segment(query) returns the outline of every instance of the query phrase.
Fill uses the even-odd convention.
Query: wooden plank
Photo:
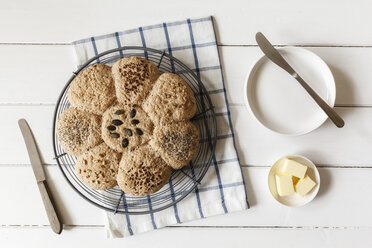
[[[372,212],[370,210],[372,206],[372,199],[368,196],[372,194],[372,169],[360,168],[320,168],[321,185],[319,194],[312,203],[300,208],[289,208],[278,204],[270,194],[267,185],[267,175],[270,168],[244,167],[243,173],[247,188],[248,196],[251,205],[251,209],[245,211],[184,223],[183,226],[234,226],[257,227],[332,227],[344,228],[349,227],[371,227]],[[26,165],[9,166],[1,165],[0,170],[0,187],[6,195],[2,196],[7,200],[2,202],[2,210],[0,214],[0,225],[49,225],[31,168]],[[82,198],[68,185],[57,166],[46,166],[48,175],[48,182],[53,196],[56,200],[56,205],[63,222],[68,225],[103,225],[103,211],[87,202]]]
[[[37,184],[30,165],[1,165],[0,170],[1,186],[4,187],[2,191],[4,194],[1,208],[0,217],[2,225],[49,225],[48,219],[45,211]],[[47,176],[47,182],[53,198],[56,203],[55,205],[61,222],[65,224],[86,223],[87,225],[102,224],[102,211],[84,200],[72,188],[65,179],[57,166],[44,166]]]
[[[372,76],[370,72],[370,59],[372,55],[372,48],[356,48],[334,47],[305,47],[322,58],[328,65],[333,73],[336,85],[336,106],[372,106],[372,98],[371,94],[372,90]],[[244,94],[243,93],[245,81],[248,73],[250,69],[263,54],[258,47],[220,47],[222,61],[224,66],[226,86],[231,104],[245,104]]]
[[[238,150],[242,163],[247,165],[264,166],[270,165],[281,156],[298,153],[307,156],[316,163],[342,166],[372,166],[369,153],[372,149],[372,143],[370,139],[372,130],[369,123],[372,123],[372,108],[336,108],[337,112],[345,119],[346,124],[344,128],[338,130],[329,120],[318,129],[309,134],[295,137],[288,137],[275,134],[261,126],[247,111],[244,106],[232,106],[231,110],[233,123],[236,136]],[[22,106],[10,106],[2,105],[0,109],[0,116],[7,116],[0,120],[0,137],[5,141],[9,140],[13,142],[0,142],[0,164],[29,164],[29,159],[17,122],[21,118],[25,118],[33,131],[44,161],[48,164],[55,164],[52,140],[52,125],[54,106],[44,105]],[[227,123],[218,123],[224,125],[228,128]]]
[[[302,207],[296,208],[290,208],[279,204],[271,195],[268,189],[267,182],[267,176],[269,172],[269,168],[243,168],[243,173],[247,189],[248,196],[251,206],[250,210],[209,218],[205,220],[199,220],[184,224],[196,226],[202,225],[211,226],[217,225],[234,226],[259,226],[263,227],[267,226],[271,227],[275,226],[310,227],[371,227],[371,222],[372,214],[370,210],[372,206],[372,199],[368,196],[372,191],[372,184],[370,177],[372,170],[364,168],[319,168],[320,177],[321,179],[320,190],[314,201]]]
[[[300,246],[305,248],[309,247],[336,247],[340,248],[347,247],[370,247],[372,244],[371,229],[305,229],[269,229],[219,228],[167,228],[132,237],[121,239],[105,239],[103,228],[81,228],[81,227],[64,230],[61,236],[55,235],[47,228],[22,228],[16,227],[14,228],[1,228],[0,243],[6,247],[13,248],[21,247],[25,245],[33,247],[49,247],[62,248],[79,244],[92,248],[125,246],[141,248],[142,247],[174,247],[175,243],[180,248],[193,246],[198,247],[246,247],[250,245],[262,247],[272,247],[283,248]]]
[[[343,128],[339,129],[329,120],[316,130],[308,134],[299,136],[285,136],[274,133],[264,127],[254,119],[252,115],[243,107],[240,106],[231,108],[232,121],[235,130],[238,152],[241,160],[243,164],[260,166],[267,165],[271,165],[278,159],[283,156],[293,154],[301,154],[307,157],[315,163],[319,165],[360,166],[372,166],[369,154],[372,149],[372,143],[370,138],[372,135],[372,129],[370,128],[372,108],[346,108],[340,107],[336,108],[336,112],[344,118],[346,124]]]
[[[42,158],[43,163],[55,164],[52,139],[52,129],[54,110],[54,105],[24,105],[10,106],[4,105],[0,107],[0,113],[7,118],[1,118],[0,123],[0,137],[2,137],[2,142],[0,142],[0,164],[30,164],[29,159],[24,141],[20,130],[17,123],[20,118],[23,118],[27,120],[32,130]]]
[[[76,65],[72,47],[68,46],[18,45],[13,46],[7,45],[0,45],[0,53],[4,59],[0,61],[1,72],[0,77],[0,104],[54,104]],[[337,87],[337,95],[336,104],[340,106],[372,106],[372,74],[370,74],[370,59],[372,55],[372,48],[318,47],[309,47],[309,49],[317,54],[327,62],[334,75]],[[230,103],[234,105],[244,105],[244,98],[243,89],[247,73],[262,53],[257,47],[221,47],[222,57]],[[208,73],[202,74],[204,80],[208,80]]]
[[[201,1],[195,0],[180,2],[175,5],[172,0],[160,0],[155,2],[150,0],[142,1],[139,9],[137,1],[119,1],[115,0],[101,1],[97,0],[88,2],[82,1],[66,0],[47,5],[44,0],[30,1],[3,1],[0,11],[0,28],[2,32],[0,42],[69,42],[94,35],[103,34],[141,26],[183,19],[190,17],[201,17],[209,15],[215,16],[217,22],[220,40],[221,44],[255,44],[254,35],[257,31],[261,31],[267,35],[273,43],[278,44],[357,45],[371,45],[372,33],[367,32],[371,20],[369,0],[363,0],[354,5],[352,0],[337,1],[337,2],[317,0],[299,3],[295,0],[279,1],[267,1],[253,0],[248,2],[244,0],[221,1],[217,4],[212,0]]]
[[[0,67],[3,68],[0,77],[0,102],[5,104],[9,103],[36,104],[55,104],[61,91],[76,68],[74,61],[74,54],[71,46],[45,46],[41,45],[31,46],[20,46],[0,45],[0,52],[3,58],[0,62]]]

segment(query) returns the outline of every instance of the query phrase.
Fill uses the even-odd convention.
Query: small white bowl
[[[323,124],[328,117],[299,83],[294,78],[281,68],[268,59],[266,56],[262,56],[253,66],[249,72],[246,79],[244,92],[245,96],[245,101],[247,108],[257,121],[270,130],[280,134],[293,136],[305,134],[314,130]],[[320,57],[308,50],[296,47],[286,47],[277,49],[287,61],[312,88],[332,107],[334,106],[336,97],[336,89],[333,75],[326,63]]]
[[[268,183],[269,189],[273,197],[280,203],[286,206],[293,207],[297,207],[302,206],[312,201],[318,193],[320,185],[320,178],[318,170],[311,160],[299,155],[290,155],[281,158],[272,166],[268,176]],[[296,193],[292,195],[283,197],[279,196],[277,192],[275,177],[275,174],[279,172],[279,168],[280,169],[285,158],[293,159],[294,160],[307,166],[308,166],[307,173],[311,179],[316,182],[316,186],[306,195],[302,197]]]

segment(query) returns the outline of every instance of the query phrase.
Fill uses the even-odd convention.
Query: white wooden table
[[[0,247],[67,247],[77,243],[86,247],[119,247],[188,247],[192,246],[217,247],[302,247],[371,247],[372,241],[372,18],[370,1],[333,1],[315,0],[309,1],[287,0],[280,1],[246,0],[205,0],[120,1],[108,0],[80,1],[72,0],[54,1],[38,0],[32,1],[0,0],[0,195]],[[75,68],[74,57],[70,41],[86,37],[156,23],[213,14],[217,23],[219,46],[221,52],[239,153],[243,167],[251,209],[246,211],[192,222],[124,239],[106,240],[102,211],[84,201],[66,182],[53,159],[51,134],[53,113],[58,94]],[[343,129],[336,129],[329,120],[319,129],[307,135],[296,137],[285,137],[272,134],[255,122],[245,109],[242,91],[247,71],[261,54],[254,40],[254,34],[261,30],[275,45],[292,45],[304,47],[316,53],[328,63],[336,79],[337,89],[336,111],[345,119],[346,124]],[[319,194],[313,202],[301,208],[287,208],[276,203],[269,193],[266,182],[269,166],[278,158],[286,154],[303,154],[318,164],[322,182]],[[26,118],[33,130],[44,159],[51,189],[55,197],[66,228],[59,237],[50,230],[17,122],[20,117]]]

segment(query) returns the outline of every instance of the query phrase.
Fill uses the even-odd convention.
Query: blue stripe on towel
[[[200,197],[199,193],[199,189],[197,185],[195,188],[195,193],[197,201],[198,209],[199,209],[199,213],[201,218],[204,218],[204,215],[202,210]],[[192,162],[189,163],[191,169],[192,175],[192,176],[195,180],[195,174]]]
[[[91,41],[95,55],[97,56],[98,54],[97,48],[96,44],[95,39],[94,37],[91,37]],[[97,63],[101,63],[100,62],[99,58],[96,59]]]
[[[222,89],[216,89],[218,90],[213,90],[207,92],[210,94],[215,94],[222,93],[225,91]]]
[[[171,197],[173,202],[175,202],[175,193],[173,188],[172,179],[169,180],[169,185],[171,192]],[[175,216],[177,223],[181,223],[178,213],[178,211],[177,204],[175,204],[173,205]]]
[[[143,28],[141,27],[139,27],[139,32],[141,39],[141,40],[143,47],[146,47],[146,44],[143,32]],[[148,53],[145,49],[144,54],[145,58],[148,59]]]
[[[116,31],[115,35],[118,48],[121,48],[122,46],[120,40],[119,33],[117,32]],[[120,57],[123,58],[123,53],[121,49],[119,52],[120,53]]]
[[[214,46],[217,44],[214,42],[208,42],[206,43],[194,44],[195,47],[203,47]],[[172,50],[175,51],[182,50],[191,49],[192,47],[192,45],[183,45],[185,46],[181,46],[173,47]]]
[[[189,29],[191,44],[191,45],[193,52],[194,59],[195,65],[195,69],[194,69],[198,77],[200,78],[199,64],[197,56],[195,44],[192,28],[191,24],[190,19],[187,19],[187,21]]]
[[[124,215],[126,216],[127,226],[129,232],[131,236],[133,235],[133,231],[132,231],[130,218],[128,214]],[[123,200],[124,208],[125,211],[128,211],[127,203],[126,200],[125,193],[123,193],[122,200]]]
[[[238,161],[238,158],[237,157],[233,157],[235,158],[220,160],[216,162],[219,164],[221,164],[234,162]]]
[[[150,213],[151,221],[154,229],[157,229],[157,225],[156,225],[154,217],[154,213]],[[152,211],[152,207],[150,195],[147,195],[147,201],[149,205],[149,210]]]
[[[221,203],[225,213],[229,212],[228,211],[225,202],[223,189],[222,185],[221,178],[219,171],[218,165],[216,161],[215,155],[213,153],[213,161],[220,190],[221,199]],[[187,19],[188,24],[189,28],[191,44],[192,44],[194,58],[195,62],[196,72],[198,77],[200,78],[199,65],[197,54],[195,46],[194,36],[193,35],[192,27],[190,19]]]
[[[238,182],[227,184],[222,185],[223,188],[228,188],[240,186],[244,185],[244,182],[242,181],[240,182]],[[219,189],[219,186],[210,186],[208,187],[207,187],[200,189],[200,192],[204,192],[208,191],[215,190]]]
[[[173,56],[172,55],[172,48],[171,48],[169,35],[166,23],[163,23],[163,26],[165,34],[167,45],[169,55]],[[171,59],[171,65],[172,71],[174,74],[175,70],[174,65],[174,61],[172,60]]]

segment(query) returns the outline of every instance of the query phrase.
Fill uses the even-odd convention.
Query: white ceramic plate
[[[286,156],[278,160],[272,167],[269,173],[268,178],[268,183],[269,189],[273,197],[280,203],[287,206],[293,207],[297,207],[302,206],[312,201],[318,193],[320,185],[320,178],[319,173],[315,165],[308,159],[302,156],[298,155],[289,155],[291,156]],[[289,158],[294,160],[307,166],[308,166],[307,173],[311,179],[315,181],[317,184],[308,194],[302,197],[295,193],[294,195],[282,197],[278,195],[277,191],[275,178],[275,174],[279,172],[283,162],[284,158]]]
[[[248,74],[245,86],[245,96],[247,107],[256,119],[267,128],[278,133],[288,135],[299,135],[307,133],[319,127],[328,117],[296,80],[285,71],[273,63],[265,55],[257,61]],[[334,106],[336,94],[335,84],[333,76],[329,68],[323,60],[313,53],[303,48],[289,47],[277,49],[287,61],[310,86],[332,107]]]

